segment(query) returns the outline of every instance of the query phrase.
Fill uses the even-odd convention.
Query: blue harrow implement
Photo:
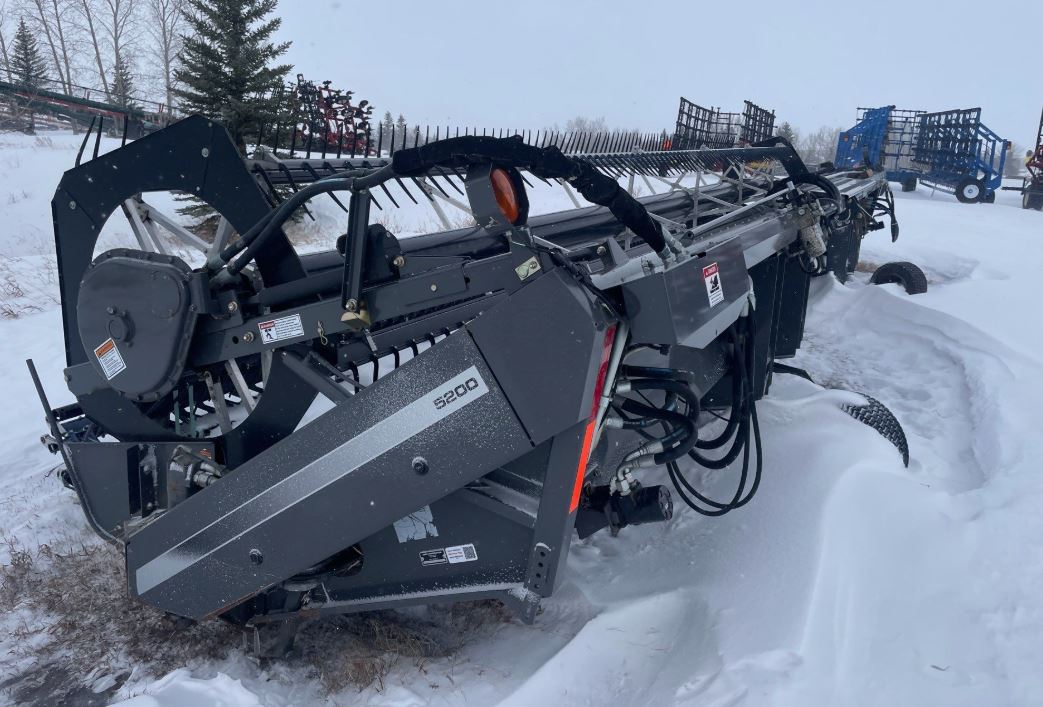
[[[903,191],[913,191],[919,182],[936,189],[954,194],[963,203],[992,203],[1001,184],[1006,155],[1010,145],[981,122],[979,108],[928,113],[916,110],[900,110],[892,106],[860,110],[858,124],[840,134],[835,161],[838,169],[869,166],[885,170],[889,181],[901,183]]]

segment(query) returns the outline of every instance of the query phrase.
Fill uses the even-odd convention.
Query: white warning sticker
[[[299,337],[304,335],[304,330],[299,313],[293,315],[258,323],[262,343],[272,343],[285,339]]]
[[[110,380],[121,372],[126,369],[126,365],[112,338],[110,338],[93,350],[105,375],[107,380]]]
[[[473,561],[477,561],[477,554],[473,544],[465,544],[467,545],[454,546],[445,548],[446,557],[449,563],[453,564]]]
[[[710,306],[712,307],[724,301],[723,288],[717,263],[711,263],[703,268],[703,274],[704,282],[707,292]]]
[[[454,564],[475,561],[478,559],[476,550],[474,544],[467,544],[463,545],[420,551],[419,555],[422,565],[427,566],[443,564]]]

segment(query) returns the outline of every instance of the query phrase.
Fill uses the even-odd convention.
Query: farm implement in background
[[[65,474],[93,530],[125,552],[130,596],[193,621],[217,616],[248,627],[259,644],[260,626],[283,621],[270,650],[288,650],[297,622],[309,617],[435,602],[498,598],[528,620],[561,582],[571,537],[670,519],[675,497],[707,517],[736,511],[752,501],[764,471],[756,404],[800,345],[811,278],[854,270],[862,237],[886,226],[877,217],[886,213],[897,238],[892,196],[883,175],[863,169],[812,173],[782,138],[733,148],[644,150],[636,136],[577,137],[467,135],[378,150],[370,134],[361,145],[376,154],[309,159],[290,149],[244,161],[221,126],[193,117],[71,169],[60,181],[53,206],[71,405],[52,409],[30,363],[50,424],[46,445],[64,458]],[[150,191],[190,192],[222,215],[213,242],[168,228],[191,254],[177,254],[140,221]],[[335,249],[299,253],[282,228],[307,201],[329,194],[348,211]],[[372,219],[374,209],[411,204],[465,210],[474,224],[403,238]],[[909,458],[900,428],[883,406],[868,398],[847,412],[882,431]],[[98,237],[109,216],[123,212],[137,238],[137,248],[98,248]],[[702,468],[734,472],[734,494],[712,499],[698,480]],[[563,212],[530,215],[530,201],[563,188],[578,205]],[[646,476],[655,467],[665,468],[672,490]]]
[[[1043,112],[1041,112],[1040,124],[1037,130],[1037,136],[1034,148],[1030,154],[1026,156],[1025,165],[1027,173],[1020,187],[1004,186],[1002,190],[1017,191],[1022,194],[1022,207],[1026,209],[1043,210]]]
[[[36,115],[39,123],[51,128],[67,127],[92,129],[96,126],[107,126],[114,134],[123,134],[126,139],[135,139],[158,129],[170,123],[173,117],[166,105],[157,102],[135,100],[132,107],[123,107],[104,100],[104,92],[87,87],[75,86],[76,95],[65,93],[63,83],[44,79],[42,86],[29,89],[16,83],[0,81],[0,96],[8,98],[8,102],[0,103],[0,121],[14,129],[23,130],[27,122],[21,114],[31,112]]]
[[[774,134],[775,113],[746,100],[742,113],[723,112],[718,108],[704,108],[681,96],[672,144],[673,149],[725,148],[748,145],[770,139]]]
[[[1010,145],[981,122],[981,108],[930,113],[917,110],[899,110],[892,106],[859,110],[859,120],[854,127],[840,134],[834,164],[839,169],[866,167],[885,170],[889,181],[900,183],[904,191],[914,191],[918,182],[955,195],[962,203],[992,203],[1001,184],[1006,155]]]

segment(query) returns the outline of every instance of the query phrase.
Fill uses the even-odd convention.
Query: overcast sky
[[[540,129],[579,115],[604,116],[610,126],[651,130],[673,127],[680,95],[700,104],[738,111],[746,98],[755,101],[806,132],[823,125],[850,127],[859,106],[887,105],[932,110],[981,106],[983,121],[1002,136],[1022,144],[1033,143],[1043,101],[1043,0],[866,0],[802,1],[730,0],[628,0],[427,1],[280,0],[281,38],[294,41],[288,57],[302,73],[317,81],[328,79],[372,102],[380,115],[387,109],[414,122]]]

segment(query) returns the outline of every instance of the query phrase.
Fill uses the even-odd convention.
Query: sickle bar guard
[[[641,483],[645,468],[665,466],[680,499],[708,516],[731,512],[750,501],[762,471],[755,403],[768,389],[774,359],[792,355],[800,344],[810,278],[830,272],[846,278],[879,207],[893,213],[885,180],[866,172],[810,174],[789,145],[779,139],[744,148],[571,156],[516,140],[469,137],[435,142],[376,160],[342,160],[321,174],[301,161],[242,161],[221,127],[191,118],[66,172],[53,204],[72,405],[50,410],[50,447],[65,456],[67,475],[95,531],[125,549],[130,594],[175,615],[250,623],[449,600],[498,597],[531,621],[539,602],[559,585],[571,537],[670,518],[673,496],[667,487]],[[477,225],[402,239],[369,219],[374,198],[397,203],[410,183],[465,199]],[[281,228],[310,197],[346,195],[348,226],[335,251],[299,255]],[[160,190],[182,190],[208,202],[222,215],[213,244],[179,231],[144,199]],[[694,465],[742,470],[734,499],[708,499],[687,476]],[[530,198],[558,184],[592,204],[559,213],[528,216]],[[140,246],[94,253],[106,217],[123,210]],[[201,251],[193,266],[157,234],[158,223]],[[275,185],[289,173],[299,191],[283,202]],[[634,180],[666,188],[635,199]]]

